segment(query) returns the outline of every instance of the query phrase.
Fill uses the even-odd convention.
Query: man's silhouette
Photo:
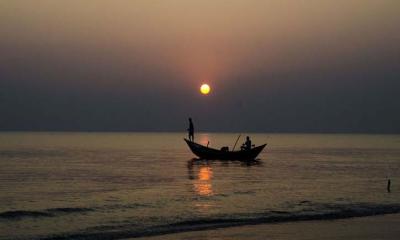
[[[194,128],[193,123],[191,118],[189,118],[189,122],[188,135],[190,141],[194,141]]]
[[[241,149],[244,150],[251,150],[252,144],[250,139],[248,135],[246,138],[246,139],[245,143],[242,145]]]

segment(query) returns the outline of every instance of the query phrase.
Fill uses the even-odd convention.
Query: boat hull
[[[193,153],[197,156],[202,159],[215,160],[231,160],[250,161],[256,159],[256,158],[266,146],[266,144],[252,148],[251,150],[229,151],[223,151],[207,147],[188,140],[184,139]]]

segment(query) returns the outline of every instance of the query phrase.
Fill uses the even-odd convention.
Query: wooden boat
[[[249,150],[229,151],[225,150],[221,150],[210,148],[188,140],[189,139],[184,139],[193,153],[197,156],[202,159],[215,160],[236,160],[245,161],[249,160],[250,161],[255,159],[259,155],[266,145],[266,144],[261,145],[253,148]]]

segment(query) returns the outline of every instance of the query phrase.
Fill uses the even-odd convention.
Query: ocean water
[[[0,133],[0,239],[93,239],[100,238],[115,239],[139,237],[240,225],[308,220],[320,220],[375,215],[400,212],[400,135],[389,135],[301,134],[249,134],[256,145],[269,143],[256,162],[248,163],[229,161],[196,161],[183,140],[185,133]],[[236,140],[237,134],[196,134],[196,141],[206,145],[209,140],[211,147],[232,146]],[[392,181],[391,193],[386,190],[388,177]]]

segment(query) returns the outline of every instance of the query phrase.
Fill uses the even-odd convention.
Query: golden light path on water
[[[211,180],[213,175],[212,168],[208,166],[201,166],[198,172],[197,178],[194,184],[194,188],[197,194],[201,196],[209,196],[213,195],[212,185]]]

